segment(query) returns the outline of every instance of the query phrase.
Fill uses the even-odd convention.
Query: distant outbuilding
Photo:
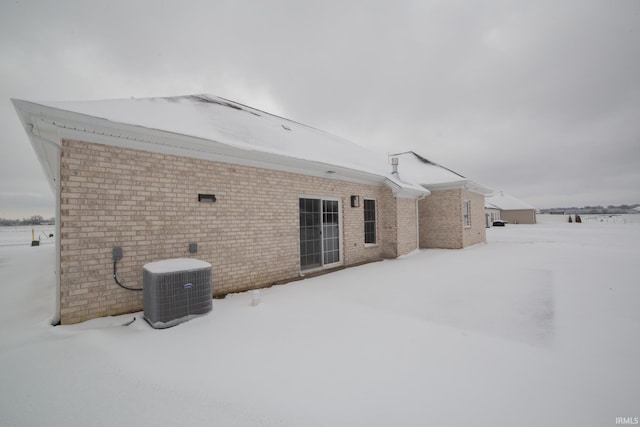
[[[485,212],[495,215],[495,211],[499,209],[499,219],[511,224],[536,224],[536,208],[510,195],[501,191],[493,195],[486,197],[485,204]]]

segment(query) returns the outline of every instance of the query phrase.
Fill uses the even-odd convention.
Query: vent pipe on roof
[[[397,157],[393,157],[391,160],[392,168],[392,174],[397,175],[398,175],[398,168],[399,160]]]

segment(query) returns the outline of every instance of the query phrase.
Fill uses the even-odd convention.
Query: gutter
[[[465,179],[465,180],[456,181],[440,183],[424,184],[423,185],[433,191],[440,190],[448,190],[459,189],[466,190],[480,194],[485,196],[493,191],[492,190],[473,181]]]
[[[421,186],[409,184],[402,182],[386,176],[384,183],[387,187],[391,189],[394,196],[398,197],[407,198],[412,198],[425,197],[432,193],[427,189]]]

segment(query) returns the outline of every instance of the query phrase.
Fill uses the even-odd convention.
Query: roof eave
[[[439,183],[421,184],[426,188],[432,191],[448,190],[457,189],[462,189],[477,193],[485,196],[489,194],[493,191],[487,187],[481,185],[473,181],[465,179],[465,180],[454,181],[450,182]]]
[[[34,118],[42,114],[36,107],[36,105],[28,102],[16,99],[10,99],[17,113],[47,180],[54,194],[57,192],[57,178],[59,174],[59,160],[60,144],[57,135],[57,130],[48,128],[46,132],[42,132],[35,124]]]
[[[273,153],[236,147],[216,141],[192,136],[117,122],[101,118],[41,105],[33,102],[13,99],[13,102],[21,121],[45,172],[51,183],[55,178],[55,172],[59,166],[59,159],[44,155],[43,147],[50,145],[60,147],[62,139],[70,139],[172,155],[182,156],[268,169],[364,184],[383,185],[387,178],[383,175],[361,170]]]
[[[384,182],[386,187],[391,189],[395,197],[408,198],[412,199],[425,197],[431,194],[430,190],[423,187],[416,185],[408,184],[398,180],[387,177]]]

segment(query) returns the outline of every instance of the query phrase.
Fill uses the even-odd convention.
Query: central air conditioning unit
[[[144,264],[143,270],[144,318],[152,327],[157,329],[171,327],[197,316],[204,315],[212,310],[211,272],[212,268],[211,264],[195,259],[185,258],[170,259]]]

